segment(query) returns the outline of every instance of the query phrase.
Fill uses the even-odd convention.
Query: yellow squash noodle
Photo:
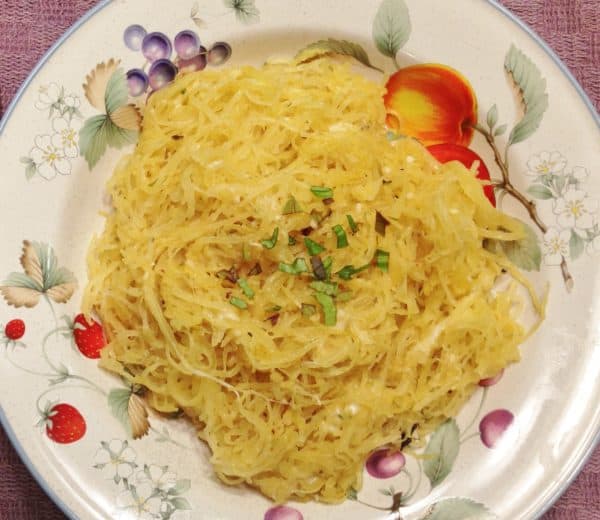
[[[107,215],[104,233],[94,239],[88,257],[89,277],[83,309],[101,317],[109,342],[102,354],[101,365],[146,388],[149,404],[162,413],[183,410],[197,426],[199,437],[209,444],[215,473],[228,484],[248,483],[276,501],[312,499],[333,503],[342,501],[351,487],[359,488],[364,460],[377,447],[399,448],[402,440],[420,438],[458,411],[481,379],[492,376],[518,358],[525,332],[514,311],[519,300],[512,285],[501,291],[495,284],[510,262],[484,246],[485,240],[508,241],[524,237],[522,224],[495,209],[484,196],[475,174],[455,161],[442,166],[417,142],[408,138],[389,139],[384,126],[383,87],[330,60],[319,60],[304,64],[280,63],[186,74],[150,97],[139,141],[133,153],[121,160],[107,186],[115,209]],[[329,266],[336,325],[325,325],[327,305],[317,300],[311,261],[304,240],[306,235],[325,249],[319,254],[325,268]],[[308,271],[296,274],[280,270],[281,264],[302,266],[301,257]],[[335,225],[342,226],[349,246],[338,248]],[[348,265],[366,268],[343,279],[337,273]],[[389,253],[387,271],[383,261],[378,250]],[[354,233],[346,215],[351,215],[357,227]]]

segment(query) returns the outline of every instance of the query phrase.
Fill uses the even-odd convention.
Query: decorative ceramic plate
[[[541,514],[572,480],[597,441],[600,428],[600,316],[598,255],[600,251],[599,176],[594,177],[600,156],[599,119],[579,87],[547,47],[499,6],[479,0],[294,0],[177,0],[121,0],[101,3],[62,38],[30,76],[1,124],[2,189],[1,322],[0,395],[2,424],[35,477],[69,516],[81,518],[306,519],[529,519]],[[549,287],[547,317],[540,329],[522,346],[523,360],[498,378],[485,381],[457,418],[445,422],[428,438],[424,457],[376,452],[367,462],[362,490],[349,490],[347,502],[334,506],[298,502],[276,507],[254,490],[224,486],[215,478],[208,460],[209,453],[186,422],[150,416],[148,434],[134,441],[129,413],[145,415],[145,404],[132,389],[97,367],[98,350],[103,344],[101,324],[88,325],[77,313],[86,278],[85,255],[91,236],[102,229],[103,188],[118,158],[136,142],[146,96],[171,80],[177,68],[192,70],[263,62],[270,57],[292,57],[309,45],[316,54],[337,54],[358,62],[375,75],[392,75],[385,103],[400,115],[387,121],[391,128],[439,146],[440,159],[455,158],[472,165],[472,150],[480,156],[480,177],[491,177],[490,200],[529,224],[531,238],[505,251],[541,291]]]

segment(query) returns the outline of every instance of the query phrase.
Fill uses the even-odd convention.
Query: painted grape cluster
[[[183,30],[176,35],[172,42],[167,35],[161,32],[147,32],[145,28],[135,23],[125,29],[123,37],[125,45],[133,51],[141,52],[146,60],[146,64],[141,68],[132,68],[126,73],[129,93],[132,97],[137,97],[149,92],[159,90],[174,80],[178,72],[194,72],[203,70],[208,65],[218,66],[226,62],[232,54],[231,46],[225,42],[216,42],[208,49],[202,45],[198,34],[192,30]]]

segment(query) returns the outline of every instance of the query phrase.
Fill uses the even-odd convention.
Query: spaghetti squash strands
[[[492,290],[499,275],[511,263],[482,248],[484,239],[515,240],[525,235],[521,224],[491,207],[473,173],[456,162],[440,166],[414,139],[387,140],[382,87],[333,62],[320,60],[305,64],[269,64],[260,69],[246,67],[184,75],[151,97],[145,111],[143,129],[136,150],[119,164],[107,186],[114,206],[102,235],[93,241],[88,257],[89,279],[84,298],[84,310],[100,315],[110,344],[102,353],[103,366],[148,389],[149,403],[162,413],[182,409],[198,427],[198,435],[209,444],[216,473],[225,483],[248,483],[276,501],[311,498],[330,503],[342,501],[350,487],[359,487],[362,466],[369,453],[382,445],[399,446],[404,435],[422,437],[447,417],[454,415],[483,378],[494,376],[506,365],[519,359],[519,346],[526,334],[513,312],[518,302],[515,290]]]

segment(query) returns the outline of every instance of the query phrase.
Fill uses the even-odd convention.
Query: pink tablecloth
[[[64,31],[99,0],[0,0],[0,111],[1,115],[21,83],[44,52]],[[533,27],[555,50],[566,63],[591,98],[597,110],[600,110],[600,0],[502,0],[505,5]],[[24,467],[0,428],[0,519],[39,520],[53,520],[65,518],[46,496]],[[600,520],[600,452],[599,448],[575,482],[543,520]]]

